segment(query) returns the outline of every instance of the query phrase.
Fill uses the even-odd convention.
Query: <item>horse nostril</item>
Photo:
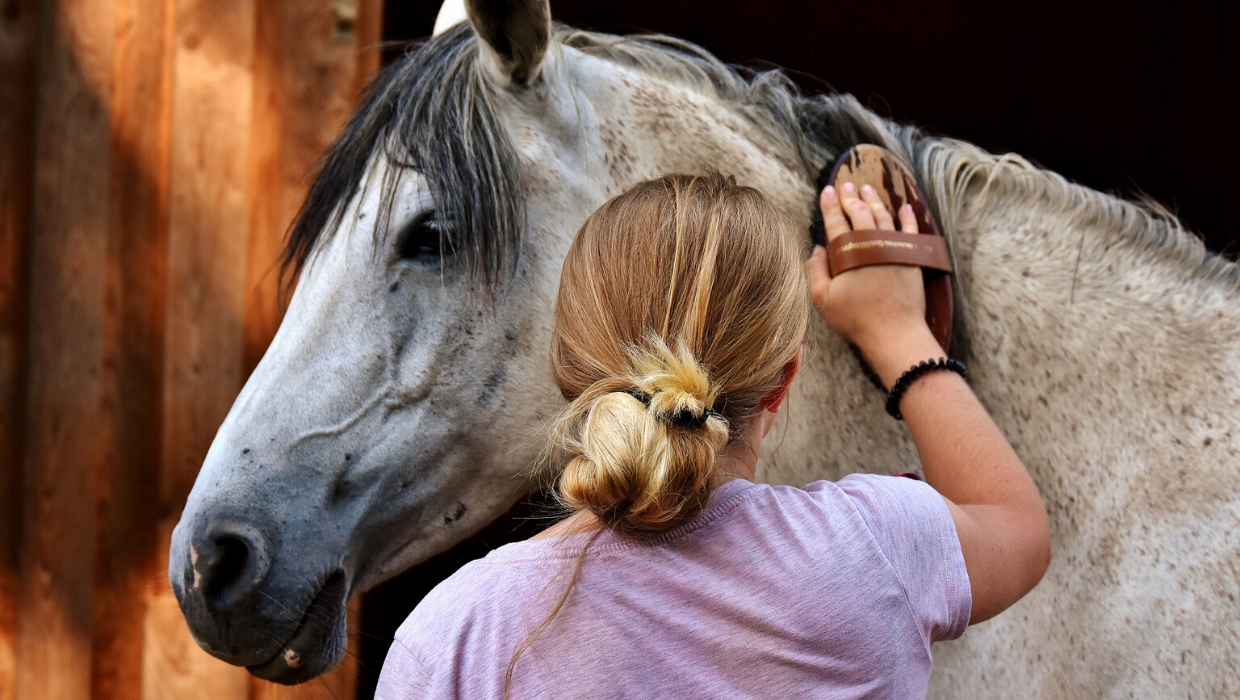
[[[220,528],[199,541],[195,547],[196,560],[193,565],[194,573],[199,580],[201,594],[205,603],[212,607],[225,607],[236,602],[260,584],[267,571],[267,559],[261,539],[239,528]]]
[[[241,579],[249,559],[249,548],[244,541],[235,537],[222,537],[215,542],[216,554],[207,571],[203,592],[208,601],[215,601],[225,597],[226,591]]]

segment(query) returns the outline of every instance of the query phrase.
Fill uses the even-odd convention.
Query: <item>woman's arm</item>
[[[1049,523],[1041,496],[1017,455],[962,378],[953,373],[940,371],[921,376],[903,396],[900,409],[917,448],[928,483],[943,495],[955,522],[971,583],[973,603],[970,623],[981,622],[1001,612],[1032,589],[1042,577],[1050,561]],[[900,266],[882,266],[854,269],[832,280],[827,270],[825,250],[817,247],[807,266],[814,303],[829,326],[858,347],[888,387],[906,370],[919,362],[946,355],[925,324],[925,300],[920,269]],[[833,238],[854,229],[895,229],[891,216],[873,190],[835,192],[830,187],[823,192],[821,203],[828,237]],[[914,234],[917,229],[911,210],[906,207],[899,212],[901,230]]]

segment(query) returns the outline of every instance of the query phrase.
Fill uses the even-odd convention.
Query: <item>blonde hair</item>
[[[617,533],[633,536],[656,535],[692,518],[704,507],[715,479],[718,454],[759,410],[765,397],[779,388],[804,339],[809,316],[800,230],[757,190],[737,185],[733,178],[713,174],[704,176],[671,175],[641,183],[603,205],[585,222],[567,254],[560,282],[551,345],[553,376],[568,404],[555,429],[556,443],[572,456],[558,481],[558,497],[570,512],[590,511]]]
[[[571,514],[590,511],[612,530],[626,536],[656,536],[697,515],[705,505],[715,480],[718,454],[763,407],[763,400],[780,388],[805,338],[809,309],[801,231],[757,190],[737,185],[733,178],[711,173],[705,176],[671,175],[640,183],[605,204],[587,219],[570,248],[563,267],[554,318],[551,346],[553,376],[568,404],[553,428],[553,444],[572,456],[557,482],[557,497]],[[587,551],[601,531],[593,533],[577,557],[565,590],[546,618],[516,648],[505,674],[504,699],[509,698],[516,664],[561,610],[578,579]]]

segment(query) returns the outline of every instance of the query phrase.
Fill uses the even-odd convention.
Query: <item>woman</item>
[[[961,377],[945,370],[919,374],[898,401],[928,481],[857,474],[799,489],[753,483],[759,452],[799,367],[808,319],[798,229],[754,190],[716,176],[669,176],[638,185],[604,205],[585,222],[565,260],[551,341],[554,378],[569,404],[556,423],[554,443],[569,456],[557,490],[571,516],[529,541],[508,545],[461,569],[425,598],[398,632],[381,676],[379,698],[623,698],[924,697],[931,667],[930,646],[1004,610],[1036,585],[1050,562],[1048,524],[1041,498],[1019,460]],[[806,266],[813,303],[832,329],[857,346],[888,387],[913,365],[945,354],[927,327],[920,270],[895,266],[859,268],[830,278],[823,249],[817,247]],[[828,237],[862,229],[895,229],[893,220],[872,187],[823,190],[821,201]],[[902,232],[916,233],[916,220],[907,206],[898,213]]]

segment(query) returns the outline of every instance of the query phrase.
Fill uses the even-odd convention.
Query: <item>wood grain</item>
[[[286,7],[284,54],[283,62],[285,93],[284,129],[286,137],[282,151],[283,173],[282,212],[285,222],[290,221],[303,200],[317,161],[343,126],[356,105],[359,79],[359,0],[336,0],[332,2],[287,2]]]
[[[260,5],[256,44],[254,114],[251,135],[251,226],[247,262],[244,368],[252,372],[277,330],[287,301],[279,296],[278,258],[283,236],[300,207],[319,160],[357,104],[360,88],[378,66],[379,0],[338,0],[331,2],[271,2]]]
[[[358,60],[358,69],[353,93],[359,95],[381,67],[381,43],[383,36],[383,26],[384,0],[357,0],[358,6],[357,42],[359,55]]]
[[[26,343],[28,291],[27,259],[32,199],[34,150],[33,143],[38,45],[37,0],[12,0],[0,16],[0,74],[6,77],[0,81],[0,153],[6,154],[0,160],[0,700],[15,699],[16,650],[16,603],[18,583],[17,542],[23,427],[26,374]]]
[[[212,659],[192,641],[166,579],[169,536],[218,426],[278,326],[282,311],[272,271],[284,232],[301,202],[313,165],[356,103],[358,86],[378,62],[358,42],[377,43],[380,0],[181,0],[5,0],[0,12],[0,216],[0,465],[19,464],[21,469],[0,469],[0,700],[52,698],[148,699],[353,698],[358,671],[352,656],[321,680],[290,690],[251,680],[245,671]],[[351,647],[360,615],[357,601],[351,604]]]
[[[94,553],[96,531],[94,477],[102,467],[104,456],[102,393],[110,139],[109,104],[115,12],[112,0],[66,0],[43,3],[33,216],[30,243],[30,280],[29,359],[22,506],[23,519],[18,599],[16,696],[24,700],[90,696]]]
[[[177,0],[174,54],[174,85],[171,98],[170,187],[165,304],[160,502],[168,515],[162,531],[171,532],[213,437],[240,388],[242,379],[242,324],[249,204],[247,187],[256,9],[254,0]],[[213,659],[195,645],[175,607],[165,577],[160,577],[152,594],[145,629],[147,635],[143,694],[150,698],[209,697],[213,700],[239,700],[247,695],[245,671]]]
[[[168,174],[173,8],[169,0],[117,0],[111,108],[111,152],[103,390],[104,407],[109,431],[106,458],[95,478],[98,539],[94,578],[95,600],[92,645],[92,699],[133,699],[141,695],[145,586],[154,574],[156,527],[160,514],[156,505],[160,445],[164,271],[168,198]]]
[[[279,291],[279,274],[274,268],[284,231],[288,224],[282,207],[281,148],[283,141],[283,76],[284,0],[259,3],[256,19],[256,34],[253,79],[253,103],[250,132],[249,173],[250,213],[247,245],[242,369],[247,377],[257,365],[278,328],[283,312]]]
[[[164,431],[160,495],[170,514],[179,514],[211,442],[241,386],[242,313],[249,203],[247,191],[255,9],[254,0],[178,0],[175,57],[175,86],[173,92],[164,371]]]

